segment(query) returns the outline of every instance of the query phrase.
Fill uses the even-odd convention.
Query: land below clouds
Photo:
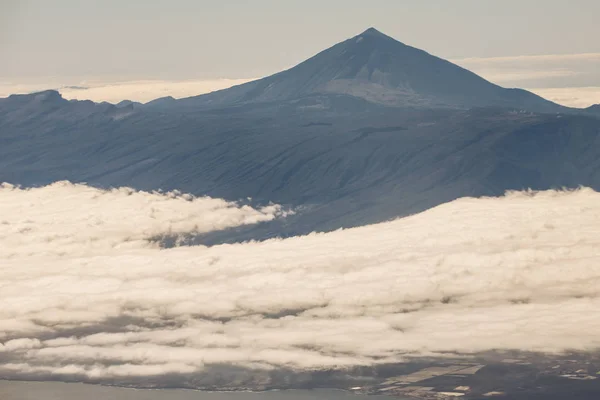
[[[169,376],[106,380],[99,381],[81,376],[66,376],[60,377],[36,374],[26,377],[20,376],[13,382],[10,375],[0,377],[8,380],[0,381],[0,394],[4,400],[28,399],[37,392],[46,399],[79,399],[92,395],[99,400],[124,398],[145,400],[210,398],[232,400],[239,398],[232,392],[257,392],[260,398],[287,399],[345,399],[348,395],[330,390],[336,389],[357,395],[396,397],[403,399],[440,400],[456,398],[473,399],[495,398],[509,400],[542,399],[557,399],[592,400],[600,388],[600,352],[554,354],[554,355],[513,351],[463,355],[449,354],[445,359],[417,358],[405,363],[307,372],[285,370],[269,371],[255,371],[223,365],[210,367],[200,376]],[[147,391],[124,392],[116,387],[142,389],[171,389],[167,391]],[[100,384],[100,387],[46,383],[53,382]],[[254,394],[245,393],[243,399],[252,399]],[[200,395],[196,390],[214,392]],[[172,389],[188,389],[192,392]]]

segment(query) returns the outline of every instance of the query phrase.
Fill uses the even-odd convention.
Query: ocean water
[[[75,383],[41,382],[0,381],[0,400],[264,400],[377,400],[390,399],[390,397],[357,395],[339,390],[297,390],[264,392],[260,393],[242,392],[207,392],[176,389],[156,390],[120,388]]]

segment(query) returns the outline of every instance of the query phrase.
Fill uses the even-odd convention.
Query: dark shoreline
[[[79,400],[84,397],[93,396],[95,400],[191,400],[195,399],[210,400],[235,400],[242,397],[248,400],[259,400],[263,398],[269,398],[273,400],[304,400],[321,399],[325,400],[368,399],[386,398],[382,396],[362,395],[343,389],[274,389],[263,391],[238,390],[234,391],[212,391],[193,389],[163,388],[157,389],[127,387],[77,382],[45,381],[0,380],[0,399],[5,400]]]
[[[467,400],[483,399],[538,400],[596,400],[600,398],[600,357],[597,353],[552,355],[505,353],[478,357],[468,360],[432,360],[354,370],[288,374],[279,371],[280,375],[265,376],[258,374],[235,380],[235,375],[214,375],[212,384],[199,385],[202,379],[206,380],[210,371],[194,376],[180,376],[178,380],[168,376],[113,379],[112,382],[86,379],[82,377],[66,377],[61,381],[48,376],[7,379],[6,374],[0,382],[0,400],[76,400],[93,395],[96,400],[120,399],[143,400],[190,400],[194,399],[237,400],[241,395],[246,400],[269,398],[277,400],[332,399],[344,400],[348,398],[357,399],[390,398],[422,400],[445,400],[459,398]],[[58,390],[57,397],[48,397],[45,392],[34,398],[30,392],[42,388]]]

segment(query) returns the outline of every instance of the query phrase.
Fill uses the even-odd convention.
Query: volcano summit
[[[223,90],[182,100],[179,105],[194,105],[203,107],[289,101],[311,95],[336,94],[348,95],[386,106],[430,108],[469,108],[475,106],[496,106],[520,108],[536,111],[559,111],[562,107],[525,90],[502,88],[461,67],[400,42],[371,27],[363,33],[331,47],[290,69],[265,78]]]

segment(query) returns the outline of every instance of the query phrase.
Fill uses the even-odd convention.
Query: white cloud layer
[[[550,352],[599,349],[600,315],[600,194],[588,189],[569,192],[511,193],[502,198],[461,199],[401,220],[359,228],[258,243],[161,249],[148,242],[151,237],[174,233],[201,232],[271,219],[282,214],[278,206],[257,210],[212,199],[192,199],[186,196],[153,194],[121,189],[106,192],[80,185],[59,183],[43,188],[24,190],[5,185],[0,191],[0,374],[19,377],[41,374],[57,377],[74,376],[96,380],[199,374],[217,364],[262,370],[314,370],[403,361],[408,357],[445,356],[447,351],[469,354],[498,349]]]
[[[57,89],[66,99],[89,100],[97,102],[107,101],[114,104],[124,100],[130,100],[144,103],[162,97],[171,96],[175,98],[183,98],[202,94],[224,89],[250,81],[250,79],[219,79],[217,80],[189,80],[179,81],[149,80],[114,82],[79,82],[75,84],[22,84],[0,83],[0,97],[6,97],[12,94],[30,93],[50,89]]]

